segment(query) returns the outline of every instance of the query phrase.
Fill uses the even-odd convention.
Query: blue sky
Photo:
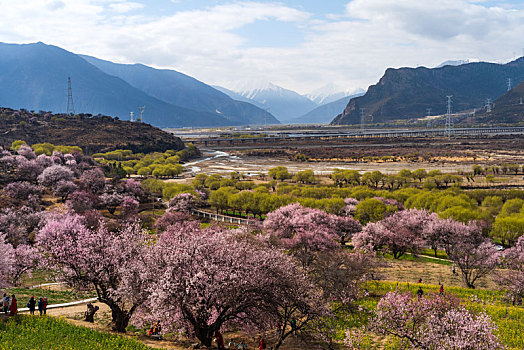
[[[421,65],[432,67],[448,60],[465,59],[505,62],[523,54],[524,42],[524,1],[506,0],[283,0],[277,1],[254,0],[0,0],[2,15],[0,26],[0,41],[15,43],[43,42],[56,45],[71,51],[123,63],[144,63],[155,67],[175,69],[208,83],[230,87],[244,80],[269,81],[304,94],[328,84],[334,84],[342,90],[352,91],[375,84],[388,67],[415,66]]]

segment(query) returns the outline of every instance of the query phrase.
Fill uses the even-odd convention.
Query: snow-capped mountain
[[[250,81],[242,81],[232,84],[228,90],[230,90],[244,98],[256,101],[258,106],[262,105],[264,108],[268,108],[273,115],[281,121],[291,120],[304,114],[317,107],[317,104],[308,98],[297,93],[274,84],[270,82],[264,81],[248,80]],[[230,93],[230,97],[235,99],[234,95]],[[225,88],[223,92],[227,93]]]
[[[350,90],[345,90],[334,84],[330,83],[305,95],[307,97],[319,105],[322,105],[337,101],[343,98],[353,95],[359,94],[366,91],[362,89]]]
[[[435,68],[440,68],[446,66],[459,66],[465,64],[480,62],[480,60],[478,59],[466,59],[462,60],[449,60],[442,63]]]

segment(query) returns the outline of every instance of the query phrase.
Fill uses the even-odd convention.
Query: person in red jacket
[[[217,344],[218,350],[225,350],[225,346],[224,342],[223,337],[219,330],[215,330],[215,335],[214,333],[215,340]]]
[[[18,313],[17,300],[15,296],[16,295],[12,295],[10,307],[9,308],[10,312],[10,316],[13,316],[17,314]]]
[[[261,336],[259,336],[259,350],[263,350],[266,349],[266,345],[265,342]]]

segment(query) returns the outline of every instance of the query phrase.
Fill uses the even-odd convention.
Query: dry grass
[[[452,267],[450,266],[432,263],[401,260],[387,260],[388,266],[381,269],[381,276],[386,280],[412,283],[416,283],[421,277],[424,284],[432,284],[437,285],[441,283],[446,286],[466,287],[457,267],[456,274],[452,274]],[[489,276],[479,280],[476,284],[476,288],[489,289],[496,289],[496,286]]]

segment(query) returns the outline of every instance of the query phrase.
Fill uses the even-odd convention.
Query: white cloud
[[[395,0],[355,0],[348,2],[345,12],[313,19],[311,14],[283,4],[251,1],[238,1],[197,10],[155,14],[142,15],[135,10],[148,3],[123,0],[79,0],[71,1],[49,0],[0,0],[3,12],[0,24],[0,42],[26,42],[43,41],[76,52],[122,62],[140,62],[156,66],[173,68],[209,83],[227,85],[242,78],[263,79],[302,92],[308,92],[327,83],[334,83],[350,90],[376,82],[388,66],[436,65],[445,60],[472,57],[488,60],[505,58],[524,47],[524,10],[512,9],[502,3],[496,7],[490,7],[478,1],[460,0]],[[273,48],[245,45],[248,39],[240,34],[243,27],[254,22],[268,19],[292,23],[307,33],[305,42],[294,46]]]

